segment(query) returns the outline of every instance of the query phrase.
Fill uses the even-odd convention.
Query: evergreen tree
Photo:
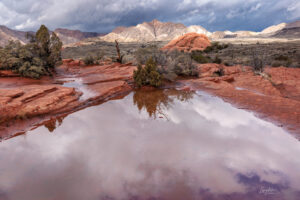
[[[28,35],[28,39],[30,39],[30,44],[23,45],[19,42],[10,41],[8,45],[4,48],[0,49],[0,68],[5,69],[12,70],[24,76],[34,78],[39,78],[44,75],[51,75],[51,72],[54,68],[61,60],[61,53],[62,43],[56,34],[52,33],[51,38],[48,30],[46,26],[42,25],[35,35]]]
[[[49,57],[50,53],[49,47],[50,45],[50,35],[48,29],[45,25],[41,25],[40,29],[37,31],[36,36],[36,42],[40,49],[40,56],[45,58]]]
[[[161,80],[162,78],[157,69],[157,65],[151,57],[147,62],[145,67],[143,67],[140,65],[139,65],[137,70],[134,71],[134,79],[137,86],[140,87],[146,85],[154,86],[155,87],[159,87],[161,84]]]
[[[50,54],[48,58],[48,64],[50,68],[54,68],[56,64],[62,60],[61,55],[61,51],[63,43],[61,41],[57,35],[53,32],[50,39],[50,43],[49,47],[50,51]]]

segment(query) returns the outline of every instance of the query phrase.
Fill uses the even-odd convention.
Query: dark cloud
[[[131,26],[146,21],[150,21],[155,18],[164,21],[180,22],[186,25],[201,25],[211,31],[220,30],[248,30],[259,31],[265,27],[283,22],[287,22],[300,19],[300,4],[299,0],[287,0],[283,1],[271,0],[230,0],[226,1],[220,0],[118,0],[113,1],[109,0],[7,0],[1,0],[0,5],[0,23],[14,29],[25,30],[32,30],[37,29],[40,24],[45,24],[52,29],[59,27],[89,31],[108,32],[116,26]]]

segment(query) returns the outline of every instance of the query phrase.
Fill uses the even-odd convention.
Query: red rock
[[[115,64],[102,66],[81,67],[75,65],[71,67],[64,65],[58,67],[56,76],[47,78],[40,80],[34,80],[21,77],[16,77],[0,79],[0,138],[12,136],[20,132],[25,132],[40,123],[58,114],[63,114],[72,112],[98,102],[113,98],[117,95],[122,95],[131,91],[132,89],[127,82],[132,82],[133,71],[137,68],[128,64],[124,65],[116,63]],[[93,96],[86,99],[80,99],[82,92],[70,87],[64,87],[58,84],[52,83],[61,83],[73,81],[65,79],[71,76],[74,79],[81,79],[80,83],[93,92]],[[80,63],[77,61],[67,60],[63,63]]]
[[[20,75],[16,73],[14,73],[11,71],[5,70],[1,70],[0,73],[0,77],[19,77]]]
[[[170,42],[165,46],[161,49],[164,50],[177,50],[181,51],[182,50],[188,52],[190,52],[196,50],[203,50],[207,47],[211,45],[209,39],[203,34],[192,33],[188,33],[175,39]]]
[[[73,59],[63,59],[63,64],[65,64],[75,61]]]
[[[300,134],[300,69],[294,68],[269,68],[264,71],[270,75],[270,80],[267,79],[259,75],[255,75],[250,69],[249,67],[241,66],[224,67],[224,66],[216,64],[205,64],[199,65],[200,77],[197,79],[179,81],[193,90],[205,90],[226,100],[240,107],[255,111],[260,117],[272,120],[286,128],[293,133]],[[221,68],[223,68],[225,76],[217,77],[213,73]]]

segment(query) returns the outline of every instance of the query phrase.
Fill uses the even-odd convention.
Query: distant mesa
[[[282,29],[276,32],[277,33],[273,35],[274,37],[283,38],[300,38],[300,20],[290,23],[286,24],[286,26]]]
[[[204,28],[200,26],[191,26],[187,27],[181,23],[165,22],[161,22],[157,20],[154,20],[150,22],[145,22],[136,26],[128,27],[119,27],[115,29],[110,33],[100,38],[101,40],[109,42],[114,42],[116,39],[120,42],[140,42],[161,41],[170,41],[174,39],[187,33],[192,32],[201,33],[207,35],[212,34]]]
[[[203,50],[207,47],[211,45],[210,41],[207,36],[203,35],[205,34],[192,33],[188,33],[175,39],[170,42],[165,46],[161,49],[164,50],[168,50],[172,51],[173,50],[177,50],[181,51],[190,52],[196,50]]]
[[[105,34],[93,32],[84,32],[77,30],[72,30],[60,28],[54,30],[54,31],[59,37],[63,43],[64,45],[72,43],[75,43],[88,38],[97,37],[105,35]],[[16,41],[20,41],[22,43],[20,44],[25,44],[29,42],[26,38],[26,33],[28,32],[22,31],[13,30],[5,26],[0,26],[0,46],[4,46],[7,45],[10,40]],[[30,33],[34,34],[36,33],[31,31]]]
[[[281,30],[286,27],[287,24],[286,23],[282,23],[280,24],[271,26],[264,29],[261,33],[264,34],[270,34],[275,33]]]
[[[95,32],[84,32],[77,30],[72,30],[60,28],[57,29],[53,31],[58,35],[59,39],[60,38],[64,45],[78,42],[85,39],[90,38],[97,37],[105,35],[106,34],[103,34]]]
[[[157,20],[154,20],[150,22],[145,22],[136,26],[126,27],[118,27],[110,33],[102,37],[99,37],[100,40],[108,42],[114,42],[116,39],[120,42],[139,42],[162,41],[170,41],[174,39],[187,33],[195,33],[202,34],[206,35],[209,39],[214,40],[230,38],[258,38],[275,37],[300,38],[300,28],[299,21],[287,24],[283,23],[275,25],[268,27],[261,32],[256,32],[244,30],[234,32],[228,31],[222,31],[210,32],[201,26],[195,25],[190,26],[186,27],[185,25],[179,23],[165,22],[161,22]]]
[[[277,38],[300,38],[300,20],[290,23],[282,23],[268,27],[261,32],[245,31],[239,31],[233,32],[228,30],[222,31],[210,32],[201,26],[198,25],[186,26],[180,23],[166,22],[161,22],[157,20],[154,20],[150,22],[146,22],[130,27],[123,27],[123,26],[115,28],[110,34],[104,34],[93,32],[84,32],[77,30],[72,30],[59,28],[54,31],[62,41],[64,45],[72,46],[74,44],[76,47],[77,45],[89,44],[100,41],[113,42],[117,40],[120,42],[135,42],[170,41],[186,34],[187,33],[194,33],[206,35],[211,40],[216,40],[230,38],[268,38],[272,37]],[[26,32],[13,30],[4,26],[0,26],[0,46],[5,46],[9,40],[19,41],[23,44],[27,43]]]
[[[3,46],[7,45],[10,40],[16,41],[20,41],[23,45],[24,44],[28,42],[26,38],[26,32],[13,30],[8,28],[9,27],[4,26],[0,26],[0,46]]]

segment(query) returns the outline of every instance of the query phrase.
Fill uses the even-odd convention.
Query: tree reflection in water
[[[172,104],[174,104],[174,100],[179,100],[183,102],[185,102],[192,98],[193,98],[194,93],[190,91],[180,91],[173,89],[167,89],[165,90],[157,89],[152,91],[138,90],[134,92],[133,98],[134,106],[135,104],[138,108],[140,112],[144,109],[148,112],[149,116],[150,117],[156,119],[159,115],[159,117],[163,117],[164,116],[167,120],[168,118],[167,116],[164,112],[164,110],[169,109]]]
[[[61,125],[63,121],[66,116],[60,116],[62,117],[52,118],[43,125],[49,130],[49,132],[53,132],[55,129]]]

